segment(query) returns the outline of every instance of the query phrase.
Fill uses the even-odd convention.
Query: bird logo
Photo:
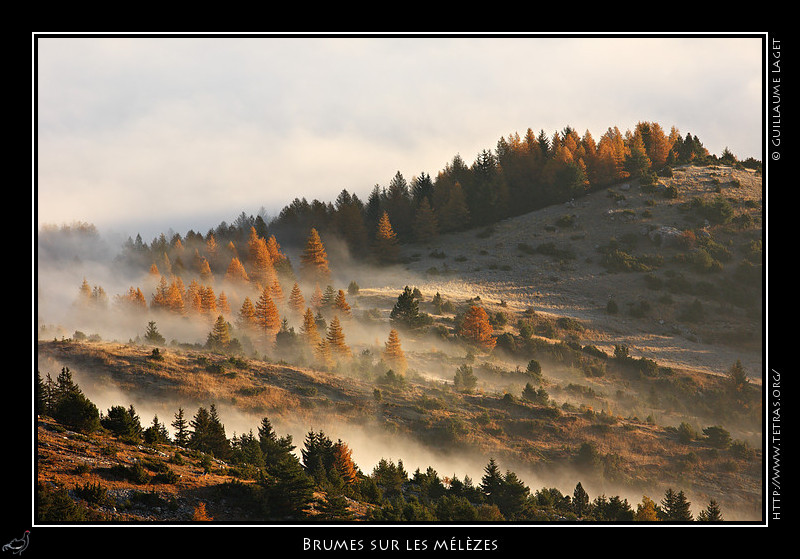
[[[30,531],[26,530],[22,538],[16,538],[11,541],[3,546],[2,551],[10,551],[14,554],[20,555],[28,546],[29,540]]]

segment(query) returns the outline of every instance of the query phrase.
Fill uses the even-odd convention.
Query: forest
[[[504,396],[503,403],[535,407],[537,413],[605,416],[606,411],[555,405],[545,389],[541,364],[555,363],[581,371],[586,378],[621,379],[622,384],[643,383],[653,400],[680,410],[690,408],[708,427],[700,434],[686,423],[673,433],[721,450],[750,460],[754,450],[714,422],[721,417],[745,431],[759,421],[761,394],[738,361],[717,381],[701,382],[648,359],[631,357],[628,346],[617,344],[613,356],[578,341],[582,324],[566,317],[549,321],[530,308],[510,323],[510,313],[488,311],[480,297],[457,303],[438,291],[427,303],[411,281],[384,309],[356,304],[362,281],[404,262],[402,247],[423,245],[440,235],[471,230],[481,235],[503,220],[570,201],[632,180],[644,190],[682,165],[725,165],[761,171],[758,160],[739,161],[726,149],[720,157],[710,154],[696,136],[642,121],[630,132],[610,127],[596,142],[587,130],[581,137],[571,126],[551,135],[531,130],[499,139],[494,150],[483,150],[470,166],[458,155],[433,177],[424,172],[408,180],[398,171],[385,187],[376,185],[365,201],[344,189],[333,202],[297,198],[272,218],[244,214],[207,232],[165,233],[145,244],[140,235],[128,239],[114,259],[115,272],[130,282],[127,290],[113,293],[89,276],[75,287],[69,316],[87,325],[71,334],[71,342],[97,341],[106,323],[127,334],[129,344],[148,348],[148,367],[158,368],[166,348],[209,353],[202,366],[222,378],[232,374],[212,357],[221,355],[234,369],[250,358],[373,381],[375,403],[419,380],[424,372],[410,364],[409,354],[425,344],[441,343],[468,357],[445,369],[447,382],[459,396],[475,394],[479,374],[498,376],[494,356],[528,364],[501,374],[523,380],[524,391]],[[85,396],[65,367],[57,378],[37,376],[36,411],[82,433],[105,432],[126,443],[167,447],[175,460],[193,458],[213,469],[211,458],[225,461],[234,478],[225,489],[249,511],[247,520],[371,521],[376,522],[592,521],[603,522],[724,520],[720,504],[713,498],[694,516],[684,490],[670,488],[662,497],[634,503],[617,495],[589,495],[579,481],[571,492],[552,487],[530,488],[514,472],[490,458],[480,480],[437,473],[432,467],[407,472],[401,460],[381,459],[372,471],[362,471],[352,458],[352,449],[344,439],[333,440],[323,431],[309,430],[302,442],[276,433],[267,415],[253,430],[229,438],[215,405],[176,410],[169,426],[156,418],[146,428],[132,405],[116,405],[102,411]],[[752,297],[760,287],[760,245],[752,243],[752,261],[741,265],[720,306],[752,312]],[[43,226],[38,239],[39,258],[63,262],[62,239],[91,239],[97,235],[92,225]],[[691,208],[709,222],[757,228],[724,204],[698,204]],[[647,261],[632,262],[623,251],[610,249],[603,255],[604,266],[648,272]],[[39,516],[46,521],[65,512],[53,491],[39,487]],[[604,460],[591,444],[579,446],[574,460],[599,465]],[[456,444],[465,427],[447,425],[430,438]],[[516,247],[569,260],[556,246]],[[715,257],[727,250],[707,242],[702,248]],[[152,476],[140,470],[116,472],[146,480]],[[39,338],[55,338],[42,320]],[[366,505],[356,516],[353,502]],[[201,509],[197,519],[210,519]],[[572,383],[565,390],[582,390]]]
[[[191,419],[181,407],[174,415],[172,437],[157,415],[145,429],[134,406],[115,405],[103,413],[83,393],[66,367],[55,378],[38,375],[35,399],[37,414],[55,418],[61,425],[88,435],[101,429],[125,445],[143,445],[171,455],[167,462],[112,467],[107,476],[126,479],[141,486],[178,483],[178,479],[168,464],[182,464],[184,460],[195,459],[207,473],[224,461],[232,480],[220,489],[226,498],[239,502],[247,516],[238,520],[279,522],[304,521],[332,523],[357,520],[371,522],[549,522],[553,521],[640,522],[720,522],[725,519],[718,503],[713,499],[694,517],[684,491],[668,489],[658,503],[646,496],[635,505],[617,496],[597,495],[593,500],[578,481],[571,495],[551,486],[531,491],[512,470],[503,470],[494,458],[490,458],[478,483],[468,477],[442,477],[431,467],[409,473],[401,461],[381,459],[371,472],[365,473],[353,462],[351,448],[341,439],[333,441],[322,431],[308,431],[297,456],[291,435],[279,436],[266,416],[255,429],[229,439],[215,406],[199,407]],[[93,511],[110,503],[106,490],[100,483],[74,487],[83,507],[70,502],[65,489],[55,490],[40,483],[37,492],[36,518],[42,522],[102,520],[104,515]],[[214,521],[202,500],[195,508],[192,521]],[[364,513],[356,516],[351,506],[355,502],[367,505]]]

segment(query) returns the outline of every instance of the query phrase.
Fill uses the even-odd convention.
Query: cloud
[[[38,42],[38,210],[40,223],[89,221],[101,228],[148,219],[162,222],[162,229],[215,210],[218,222],[265,207],[275,211],[298,196],[331,200],[343,188],[365,195],[375,183],[386,184],[398,170],[408,177],[423,171],[434,175],[458,153],[469,162],[483,149],[493,149],[499,137],[531,128],[551,133],[569,125],[598,137],[610,126],[629,127],[644,119],[696,133],[715,154],[726,146],[742,157],[760,155],[760,39],[404,38],[207,38],[40,38]]]

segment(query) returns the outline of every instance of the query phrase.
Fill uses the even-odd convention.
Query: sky
[[[34,210],[37,227],[82,222],[95,225],[99,231],[151,240],[161,233],[205,232],[242,214],[272,216],[296,197],[332,201],[344,188],[365,200],[375,185],[386,186],[398,171],[409,181],[423,172],[435,177],[458,153],[469,165],[483,149],[494,150],[499,139],[531,129],[552,134],[568,126],[597,139],[611,126],[624,131],[644,120],[697,135],[712,154],[727,148],[739,158],[762,158],[763,130],[762,42],[760,37],[613,37],[543,36],[265,37],[172,37],[34,36],[35,153]]]

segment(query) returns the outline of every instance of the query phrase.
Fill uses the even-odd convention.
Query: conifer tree
[[[348,357],[352,355],[350,349],[345,342],[345,337],[338,316],[334,316],[328,328],[326,336],[326,341],[332,353],[338,357]]]
[[[307,308],[303,318],[303,323],[300,329],[301,334],[311,348],[316,348],[321,341],[314,315],[310,308]]]
[[[383,352],[383,357],[392,370],[401,375],[405,374],[407,367],[406,359],[400,343],[399,335],[396,329],[391,329],[388,340],[385,343],[385,348]]]
[[[340,289],[337,294],[333,302],[334,311],[346,318],[351,316],[351,306],[347,303],[344,291]]]
[[[240,309],[237,324],[240,329],[247,331],[252,331],[258,328],[258,322],[256,318],[256,309],[249,297],[245,297]]]
[[[486,351],[490,351],[496,346],[496,340],[492,335],[493,330],[486,311],[481,307],[472,305],[465,316],[458,334]]]
[[[436,217],[427,197],[423,197],[415,213],[413,229],[415,239],[419,242],[426,242],[435,238],[438,234],[438,223]]]
[[[289,308],[297,314],[300,315],[305,307],[305,301],[301,291],[299,287],[298,283],[295,282],[290,293],[289,300]]]
[[[85,306],[89,306],[91,302],[92,298],[92,290],[90,285],[85,277],[79,289],[79,293],[77,301],[79,305]]]
[[[192,312],[199,314],[202,312],[202,298],[200,285],[196,280],[192,280],[187,288],[186,299],[186,307]]]
[[[171,424],[174,430],[174,443],[178,446],[183,448],[187,447],[189,440],[189,436],[188,423],[185,418],[183,408],[179,407],[174,417],[174,420]]]
[[[466,364],[462,364],[456,371],[454,378],[454,386],[456,390],[467,393],[471,393],[477,385],[477,378],[474,373],[472,367]]]
[[[199,261],[198,266],[198,274],[202,281],[209,283],[213,281],[213,275],[208,261],[205,257],[201,257]]]
[[[216,351],[223,351],[227,350],[231,342],[230,326],[223,316],[219,315],[212,329],[207,338],[206,345],[209,349]]]
[[[330,276],[330,272],[327,255],[321,239],[316,229],[312,228],[307,239],[306,245],[301,255],[301,274],[303,278],[310,282],[327,282]]]
[[[671,521],[689,521],[693,520],[690,508],[690,503],[682,490],[675,492],[672,488],[668,488],[665,493],[664,497],[661,502],[661,509],[659,513],[660,520]]]
[[[247,284],[250,280],[248,275],[244,267],[239,259],[235,257],[233,257],[230,262],[225,275],[225,279],[230,282]]]
[[[375,255],[378,261],[384,263],[392,263],[397,261],[399,256],[399,252],[397,236],[393,229],[389,219],[388,213],[384,211],[378,223],[375,238],[374,249]]]
[[[316,311],[321,311],[323,304],[323,297],[324,297],[319,285],[317,284],[311,298],[311,307]]]
[[[262,286],[270,286],[276,278],[274,264],[265,240],[259,236],[256,231],[255,227],[251,227],[248,243],[250,272],[249,276],[251,280]]]
[[[154,321],[149,321],[144,337],[147,343],[155,345],[163,345],[166,341],[164,337],[159,332]]]
[[[587,493],[580,482],[578,482],[573,493],[572,505],[573,511],[579,518],[585,516],[589,511],[589,507],[590,501]]]
[[[279,438],[275,432],[271,423],[268,417],[263,417],[258,429],[259,444],[264,458],[266,469],[271,473],[271,468],[278,464],[285,456],[289,456],[295,448],[292,442],[292,436],[288,435]]]
[[[283,290],[280,283],[276,277],[273,281],[270,287],[270,293],[274,301],[278,304],[282,304],[284,300]]]
[[[229,303],[226,295],[224,291],[219,294],[216,305],[220,312],[226,315],[230,315],[231,311]]]
[[[255,306],[255,316],[256,322],[261,331],[266,334],[267,338],[270,342],[274,339],[275,334],[279,331],[281,323],[280,316],[277,307],[273,301],[268,288],[264,288]]]
[[[332,446],[332,466],[346,485],[353,485],[357,480],[358,469],[352,458],[352,450],[340,439]]]
[[[705,522],[720,522],[724,520],[721,511],[719,504],[712,498],[705,510],[701,511],[698,515],[698,521]]]
[[[419,309],[419,305],[410,287],[405,285],[404,291],[399,295],[397,300],[390,313],[390,319],[392,323],[398,326],[411,329],[417,328],[423,325],[424,321]]]
[[[217,305],[216,296],[212,287],[210,286],[201,286],[200,290],[201,310],[202,314],[211,315],[217,311]]]

